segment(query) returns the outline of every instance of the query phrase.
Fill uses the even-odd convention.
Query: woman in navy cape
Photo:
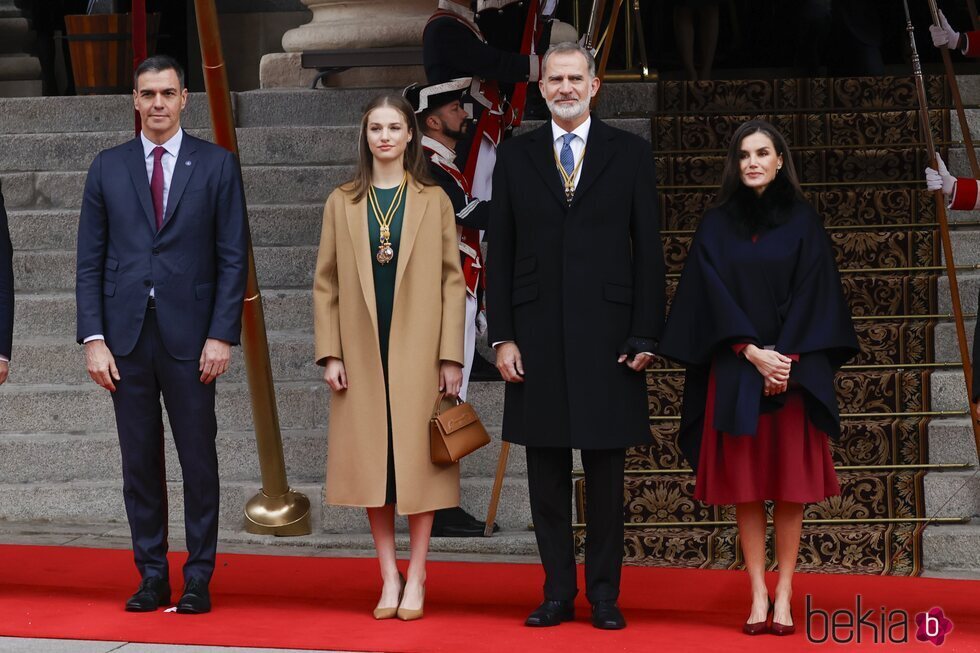
[[[706,212],[693,239],[659,351],[687,367],[680,434],[680,447],[697,474],[695,498],[710,504],[735,504],[739,536],[752,588],[752,608],[743,632],[789,634],[794,631],[790,602],[802,527],[803,505],[840,493],[827,438],[840,436],[839,413],[833,381],[836,370],[859,350],[829,238],[816,212],[804,199],[785,140],[769,122],[754,120],[742,124],[732,137],[716,204]],[[765,583],[766,500],[772,500],[779,578],[772,602]]]

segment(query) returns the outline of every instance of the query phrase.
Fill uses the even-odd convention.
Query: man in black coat
[[[537,55],[522,55],[515,51],[502,50],[488,43],[480,28],[476,25],[474,12],[470,10],[468,0],[439,0],[437,11],[429,18],[423,33],[423,59],[428,83],[432,84],[445,82],[462,77],[477,77],[504,82],[534,82],[538,80],[539,62]]]
[[[11,355],[14,311],[14,282],[12,262],[13,249],[9,234],[8,224],[1,187],[0,188],[0,386],[6,381],[9,371],[9,363]]]
[[[526,447],[531,508],[540,555],[545,569],[544,602],[526,619],[527,626],[551,626],[574,618],[573,601],[577,591],[570,504],[572,449],[580,449],[586,477],[586,590],[595,627],[613,629],[626,626],[617,606],[623,551],[623,490],[625,449],[651,442],[644,371],[649,364],[664,324],[665,281],[652,150],[649,142],[590,117],[589,105],[599,86],[592,54],[574,43],[563,43],[547,51],[541,88],[553,119],[533,132],[510,139],[500,149],[491,204],[488,297],[489,340],[496,347],[498,368],[507,383],[503,430],[505,440]]]

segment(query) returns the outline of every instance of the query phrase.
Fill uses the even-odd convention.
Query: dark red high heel
[[[752,636],[764,634],[769,632],[769,619],[772,615],[774,607],[771,597],[767,597],[768,606],[766,619],[760,622],[748,623],[743,624],[743,633]]]
[[[770,629],[771,634],[778,636],[788,636],[795,633],[795,625],[786,625],[778,623],[773,620]]]

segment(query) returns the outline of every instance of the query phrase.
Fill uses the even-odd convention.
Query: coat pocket
[[[106,296],[114,296],[116,289],[116,283],[109,281],[103,281],[103,294]]]
[[[538,295],[538,284],[535,283],[530,285],[522,286],[514,289],[512,293],[512,305],[515,306],[529,302],[536,299]]]
[[[610,283],[603,283],[603,295],[606,300],[612,302],[626,304],[632,304],[633,290],[631,286],[626,286]]]
[[[536,270],[536,256],[529,256],[518,260],[514,266],[514,276],[519,277],[530,274]]]

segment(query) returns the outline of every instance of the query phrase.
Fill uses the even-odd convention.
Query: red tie
[[[154,165],[151,178],[150,187],[156,220],[157,230],[159,231],[163,223],[163,205],[164,175],[162,163],[162,156],[166,152],[165,148],[160,145],[153,149]]]

